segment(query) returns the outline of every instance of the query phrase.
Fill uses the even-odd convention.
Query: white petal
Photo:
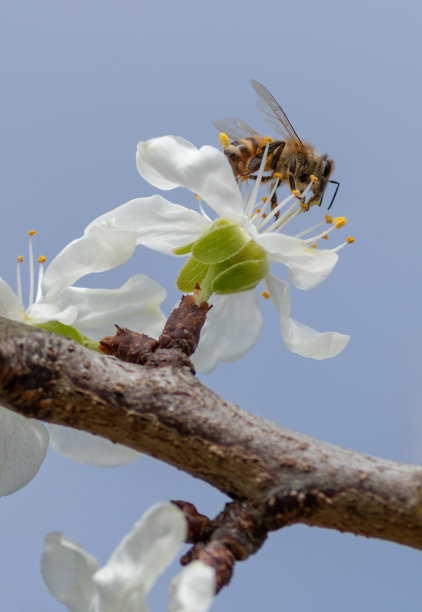
[[[170,608],[171,612],[207,612],[211,606],[215,593],[215,569],[199,561],[194,561],[172,580],[171,587],[171,601]]]
[[[289,270],[289,278],[293,285],[300,289],[309,289],[313,288],[327,278],[335,266],[338,260],[338,254],[330,250],[325,250],[304,246],[302,240],[288,235],[273,233],[262,234],[257,238],[257,242],[265,249],[273,261],[285,264]]]
[[[24,321],[24,311],[23,307],[17,297],[10,288],[8,284],[0,277],[0,315],[10,319]]]
[[[101,272],[116,267],[130,258],[136,246],[136,232],[98,228],[94,231],[90,231],[80,238],[68,244],[56,257],[47,268],[42,283],[43,303],[52,302],[62,291],[87,274],[95,272]]]
[[[180,186],[188,189],[208,203],[219,216],[227,219],[236,221],[244,217],[244,204],[230,165],[224,154],[216,148],[209,146],[204,146],[198,149],[190,142],[182,138],[174,136],[166,136],[138,143],[137,152],[137,166],[140,173],[148,182],[161,189],[170,189]]]
[[[75,322],[77,315],[77,309],[71,305],[66,306],[65,303],[61,309],[57,304],[42,303],[38,303],[30,306],[26,313],[32,323],[44,323],[50,321],[59,321],[65,325],[71,325]]]
[[[70,287],[61,294],[58,299],[58,304],[64,304],[72,305],[78,313],[74,323],[78,331],[92,339],[98,340],[107,335],[113,335],[115,331],[114,324],[156,337],[161,333],[166,318],[160,310],[159,305],[166,297],[166,291],[161,285],[147,276],[139,274],[133,276],[119,289],[94,289]]]
[[[272,300],[280,313],[281,330],[284,342],[287,348],[293,352],[305,357],[312,358],[320,360],[333,357],[339,354],[346,346],[350,338],[349,336],[336,332],[325,332],[321,333],[307,326],[296,321],[290,317],[290,301],[289,288],[287,283],[270,274],[264,279]]]
[[[217,365],[219,361],[232,362],[242,357],[254,346],[261,332],[263,321],[259,306],[259,295],[255,289],[250,291],[227,295],[213,295],[210,301],[213,305],[207,316],[206,322],[202,330],[198,347],[196,351],[191,358],[196,368],[203,373],[210,373]]]
[[[46,534],[44,549],[41,562],[41,571],[45,582],[51,594],[72,612],[100,612],[99,599],[96,585],[93,582],[92,578],[98,567],[98,563],[95,558],[83,550],[77,542],[57,532]]]
[[[120,543],[106,565],[95,574],[94,579],[101,593],[103,606],[102,612],[138,612],[145,609],[144,598],[152,587],[158,575],[162,573],[172,560],[185,539],[187,528],[185,517],[181,511],[172,504],[162,503],[155,505],[137,522],[132,530]]]
[[[87,232],[98,227],[127,230],[134,230],[137,234],[137,243],[167,254],[173,254],[174,249],[194,242],[205,229],[209,226],[209,222],[199,213],[195,211],[168,201],[160,196],[156,195],[151,197],[134,199],[108,212],[94,220],[86,229]]]
[[[33,419],[28,419],[21,415],[0,407],[0,496],[11,494],[26,485],[37,473],[44,459],[48,446],[49,435],[47,430],[43,424]]]
[[[138,460],[143,455],[132,449],[120,444],[116,444],[105,438],[85,432],[62,426],[56,425],[50,425],[50,445],[57,452],[71,460],[81,463],[88,464],[100,467],[114,467],[129,464]]]

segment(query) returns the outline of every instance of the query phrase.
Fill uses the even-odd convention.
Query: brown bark
[[[90,351],[65,338],[0,318],[0,404],[26,416],[83,430],[100,435],[156,457],[208,482],[236,500],[233,507],[241,507],[242,521],[246,516],[258,540],[264,540],[266,531],[299,522],[379,538],[422,549],[422,468],[377,458],[344,449],[286,429],[245,411],[219,397],[200,383],[187,367],[168,366],[159,368],[125,363],[115,358]],[[230,547],[236,559],[254,552],[254,545],[242,547],[232,543]]]

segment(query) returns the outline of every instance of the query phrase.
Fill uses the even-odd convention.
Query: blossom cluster
[[[344,227],[346,219],[327,216],[315,225],[295,235],[286,234],[286,226],[307,210],[302,203],[313,182],[300,194],[293,192],[278,204],[270,207],[271,196],[279,186],[276,180],[269,198],[258,199],[267,148],[252,191],[235,180],[229,161],[221,151],[207,145],[199,149],[182,138],[167,136],[139,143],[137,151],[137,166],[141,176],[162,191],[182,186],[196,195],[199,211],[173,203],[159,195],[134,199],[102,215],[90,223],[82,236],[65,247],[44,271],[44,257],[39,258],[39,276],[35,298],[32,241],[35,232],[30,232],[30,277],[29,306],[24,308],[19,272],[23,257],[18,258],[17,296],[0,277],[0,315],[64,335],[94,350],[102,337],[110,334],[115,323],[157,338],[166,319],[159,308],[167,293],[158,283],[142,274],[136,274],[119,289],[90,289],[74,285],[84,276],[108,270],[128,261],[138,244],[186,260],[176,280],[177,288],[184,293],[194,292],[198,303],[208,301],[213,307],[209,313],[193,360],[197,369],[204,373],[210,372],[221,362],[231,362],[245,355],[257,341],[263,325],[258,287],[262,285],[262,296],[271,299],[279,314],[282,338],[288,350],[305,357],[323,360],[338,355],[348,343],[349,336],[333,331],[319,332],[292,318],[289,283],[274,274],[274,266],[285,265],[291,285],[303,290],[312,289],[326,279],[337,263],[339,249],[354,240],[350,237],[334,248],[320,248],[321,242],[331,231]],[[147,611],[146,597],[157,577],[169,564],[186,537],[186,521],[181,511],[171,504],[158,504],[147,512],[122,541],[103,568],[76,542],[59,533],[48,534],[42,559],[42,575],[53,596],[72,612],[124,612]],[[27,484],[38,471],[50,443],[55,450],[74,460],[104,466],[120,465],[138,460],[140,453],[89,434],[51,425],[49,433],[43,424],[0,407],[0,496],[12,493]],[[171,584],[171,611],[176,612],[206,612],[211,605],[215,589],[215,571],[202,563],[194,561]]]

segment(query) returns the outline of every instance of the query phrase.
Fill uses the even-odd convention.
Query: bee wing
[[[213,124],[219,132],[223,132],[227,134],[232,140],[238,140],[247,137],[259,137],[259,139],[264,138],[258,133],[248,124],[244,121],[238,118],[228,117],[226,118],[222,118],[214,121]]]
[[[287,116],[281,107],[269,91],[262,85],[255,80],[251,80],[251,83],[259,98],[257,105],[258,110],[265,120],[272,128],[276,132],[285,137],[294,141],[298,147],[303,147],[303,144],[289,120]]]

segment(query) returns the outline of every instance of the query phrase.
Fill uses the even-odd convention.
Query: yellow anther
[[[46,256],[42,255],[40,257],[39,255],[38,262],[39,264],[44,263],[46,260]]]
[[[353,236],[351,236],[347,238],[346,241],[346,242],[350,244],[354,243],[355,240]]]
[[[310,176],[310,180],[314,183],[318,182],[318,178],[315,175],[311,174]]]
[[[219,144],[220,146],[224,146],[226,148],[229,146],[230,142],[229,138],[227,134],[223,132],[220,132],[219,135]]]
[[[268,216],[267,215],[266,213],[262,213],[264,214],[262,215],[264,219]]]
[[[347,221],[346,217],[336,217],[338,218],[334,218],[334,220],[335,228],[338,229],[346,225]]]
[[[202,199],[198,194],[195,194],[195,198],[199,201],[203,200]]]
[[[273,172],[273,177],[277,179],[281,179],[282,177],[281,173],[277,172],[275,172],[274,174]]]
[[[323,236],[322,237],[322,238],[328,240],[328,235],[327,234]]]
[[[290,192],[295,196],[298,197],[300,196],[300,194],[299,190],[295,189]]]
[[[266,299],[269,299],[270,297],[270,293],[269,295],[268,291],[264,290],[261,295]]]
[[[20,263],[22,263],[24,260],[23,256],[21,255],[17,257],[17,261]]]
[[[264,142],[269,144],[270,143],[272,142],[272,138],[268,136],[264,137]]]
[[[307,211],[309,210],[309,206],[308,203],[304,202],[302,202],[301,201],[300,206],[303,210]]]
[[[326,213],[325,218],[326,223],[331,224],[333,220],[331,216],[332,215],[327,214]]]
[[[256,213],[260,213],[261,212],[261,208],[257,208],[256,211]]]
[[[268,198],[265,196],[262,197],[262,202],[265,203],[266,203],[266,202]]]
[[[37,231],[36,233],[36,230],[32,230],[28,232],[28,236],[32,236],[36,235]]]
[[[317,248],[317,244],[315,243],[311,245],[311,248]]]

